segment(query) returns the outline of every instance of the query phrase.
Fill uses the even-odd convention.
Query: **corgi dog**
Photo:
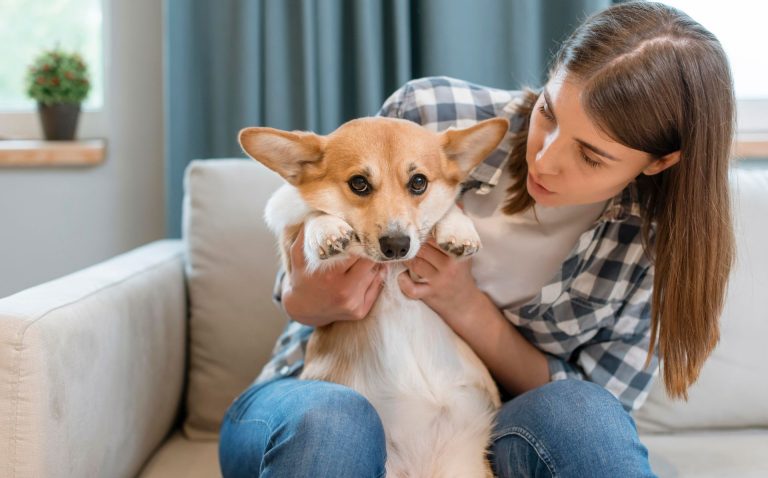
[[[486,455],[496,410],[500,405],[499,391],[487,368],[468,345],[425,303],[405,297],[398,285],[397,276],[406,269],[403,262],[415,257],[421,245],[432,235],[441,249],[464,260],[479,250],[481,243],[472,222],[456,205],[461,185],[471,170],[496,148],[508,130],[507,119],[493,118],[462,129],[449,129],[438,134],[408,120],[377,117],[356,119],[346,123],[327,136],[298,131],[290,132],[264,127],[250,127],[239,131],[239,144],[248,155],[283,177],[287,182],[272,195],[265,209],[265,221],[278,238],[284,269],[291,271],[288,251],[303,223],[306,266],[309,271],[331,266],[339,258],[354,254],[387,264],[384,285],[368,316],[361,320],[339,321],[314,329],[308,344],[301,379],[326,380],[350,387],[368,399],[381,417],[387,442],[387,477],[392,478],[484,478],[494,476]]]

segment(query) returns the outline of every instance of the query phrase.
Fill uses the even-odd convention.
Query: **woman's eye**
[[[581,157],[582,160],[589,166],[595,168],[602,166],[602,163],[598,161],[595,161],[589,158],[584,152],[580,150],[579,153]]]
[[[368,182],[364,176],[356,175],[348,180],[348,184],[353,193],[361,196],[365,196],[371,193],[371,186]]]
[[[428,181],[426,177],[422,174],[416,174],[409,179],[408,187],[411,193],[418,195],[424,193],[428,185]]]
[[[554,121],[554,117],[551,115],[546,107],[546,103],[542,102],[540,106],[538,108],[539,112],[548,120],[550,121]]]

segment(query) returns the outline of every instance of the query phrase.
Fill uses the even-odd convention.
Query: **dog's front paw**
[[[441,248],[448,253],[458,257],[470,256],[478,252],[481,246],[479,239],[477,241],[456,239],[454,236],[450,236],[447,240],[437,243]]]
[[[356,234],[350,229],[346,230],[340,230],[338,234],[322,235],[316,240],[318,255],[321,259],[326,259],[342,253],[346,250],[347,247],[354,238]]]
[[[326,260],[345,252],[350,243],[356,239],[356,235],[351,226],[341,219],[337,217],[329,215],[320,215],[309,220],[305,225],[305,237],[304,248],[305,255],[309,262]]]
[[[479,251],[481,247],[481,242],[478,234],[471,220],[462,212],[458,208],[454,207],[443,219],[436,224],[434,233],[438,246],[448,253],[457,257],[467,257],[472,255]]]

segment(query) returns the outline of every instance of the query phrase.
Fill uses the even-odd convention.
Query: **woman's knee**
[[[591,382],[578,380],[562,380],[550,383],[521,395],[503,405],[498,414],[494,434],[493,450],[501,468],[514,469],[518,474],[521,467],[530,470],[546,471],[542,476],[575,476],[587,470],[594,476],[607,476],[620,472],[627,476],[650,476],[650,471],[647,459],[647,449],[639,442],[634,422],[616,397],[602,387]]]
[[[327,382],[317,382],[307,397],[294,396],[286,399],[285,406],[294,409],[295,413],[289,414],[283,423],[274,425],[277,432],[280,427],[285,427],[306,438],[321,443],[332,443],[338,446],[352,445],[374,450],[385,449],[384,429],[378,414],[369,401],[359,393],[347,387]]]
[[[624,409],[619,400],[602,386],[585,380],[568,379],[554,381],[521,395],[510,402],[499,413],[515,416],[514,421],[531,424],[546,423],[555,424],[561,433],[576,432],[581,436],[586,428],[599,432],[604,430],[609,433],[619,428],[628,427],[634,431],[634,423],[630,416]]]
[[[383,471],[386,455],[386,448],[383,427],[379,417],[372,405],[360,394],[349,388],[328,382],[284,379],[244,392],[228,411],[221,429],[220,458],[223,474],[227,476],[257,476],[269,467],[280,476],[280,472],[301,472],[313,476],[327,476],[322,473],[341,473],[333,476],[364,476],[368,473]]]

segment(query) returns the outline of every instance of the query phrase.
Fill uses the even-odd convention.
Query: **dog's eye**
[[[409,190],[414,194],[419,195],[425,192],[428,184],[427,178],[422,174],[417,174],[412,176],[408,184]]]
[[[368,195],[371,191],[371,187],[366,178],[360,175],[356,175],[348,180],[348,184],[351,190],[356,194],[362,196]]]

